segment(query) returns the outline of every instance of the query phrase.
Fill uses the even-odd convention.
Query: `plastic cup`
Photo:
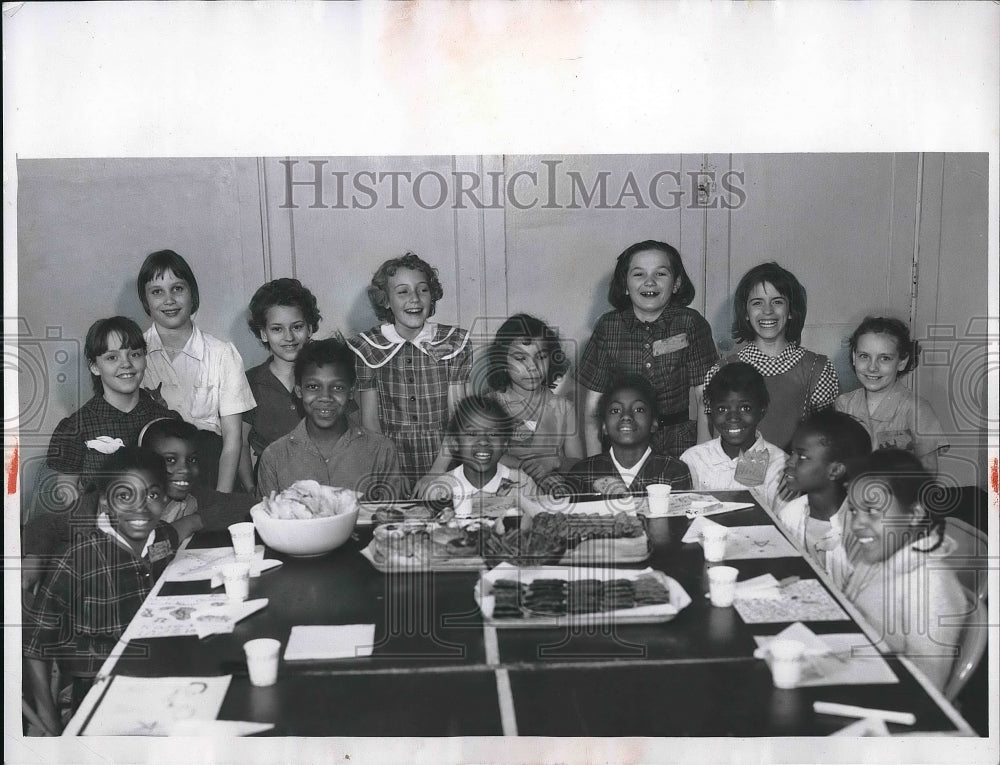
[[[253,686],[263,687],[273,685],[277,678],[279,655],[281,644],[279,640],[268,638],[261,638],[247,641],[244,645],[250,680]]]
[[[735,598],[736,580],[738,573],[736,568],[728,566],[715,566],[708,570],[709,584],[709,594],[711,605],[718,607],[726,607],[731,606]]]
[[[253,522],[242,522],[233,524],[228,527],[231,535],[235,556],[237,560],[250,560],[254,557],[256,539],[255,534],[255,528]]]
[[[667,484],[652,484],[647,486],[646,490],[648,499],[649,515],[666,515],[669,511],[670,503],[671,485]]]
[[[229,599],[235,601],[244,601],[248,598],[249,592],[250,564],[246,562],[238,561],[222,566],[222,575],[226,593]]]
[[[705,560],[711,562],[718,562],[724,560],[726,549],[726,542],[729,531],[727,527],[717,524],[705,525],[702,535],[702,541]]]
[[[769,644],[769,650],[771,657],[771,669],[774,686],[781,689],[788,689],[796,687],[801,678],[802,670],[802,660],[805,647],[803,643],[796,640],[780,638],[776,638]]]

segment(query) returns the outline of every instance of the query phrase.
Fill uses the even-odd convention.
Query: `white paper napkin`
[[[237,623],[248,616],[264,608],[269,603],[267,598],[237,602],[232,602],[221,608],[205,608],[196,610],[190,615],[197,634],[200,639],[215,634],[229,634],[233,632]]]
[[[780,597],[779,586],[779,582],[773,575],[768,573],[737,583],[735,593],[735,598],[740,599],[776,599]]]
[[[682,539],[682,543],[692,543],[696,542],[700,543],[702,535],[705,529],[711,526],[723,526],[704,516],[699,516],[691,523],[687,531]]]
[[[357,658],[371,656],[374,640],[375,624],[355,624],[351,625],[327,625],[293,626],[283,657],[287,661],[303,660]]]

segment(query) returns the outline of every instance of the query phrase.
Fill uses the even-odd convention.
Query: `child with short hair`
[[[192,425],[182,420],[161,419],[148,424],[138,438],[141,448],[159,455],[164,460],[168,479],[166,487],[167,500],[161,520],[172,525],[181,540],[200,530],[221,530],[246,519],[251,508],[257,501],[254,495],[236,492],[223,493],[199,484],[200,464],[198,449],[200,431]]]
[[[629,494],[644,494],[647,485],[666,483],[679,490],[692,488],[691,475],[686,465],[676,458],[654,451],[652,447],[653,438],[659,426],[657,395],[648,379],[639,375],[625,375],[614,379],[601,396],[597,409],[601,416],[600,431],[610,445],[607,451],[580,461],[569,472],[566,479],[573,490],[582,493],[598,493],[609,496],[619,496]]]
[[[179,541],[173,530],[160,520],[166,495],[166,472],[162,458],[129,446],[113,454],[100,477],[100,501],[96,527],[76,543],[56,562],[36,601],[22,650],[27,660],[27,681],[38,707],[39,715],[51,734],[57,735],[62,727],[50,689],[50,660],[57,660],[65,672],[74,678],[74,700],[78,705],[92,680],[174,554]]]
[[[770,399],[764,377],[751,365],[740,361],[724,365],[709,381],[704,394],[711,425],[718,435],[714,439],[690,448],[681,457],[691,471],[694,488],[700,490],[749,490],[756,501],[766,508],[772,508],[777,497],[787,454],[762,436],[759,427],[768,410]]]
[[[954,543],[944,535],[945,517],[927,502],[939,492],[934,479],[914,454],[898,449],[880,449],[873,452],[853,474],[848,490],[851,538],[848,553],[854,566],[843,590],[891,651],[906,656],[941,690],[950,676],[962,629],[960,616],[968,614],[973,596],[964,592],[953,570],[940,562],[932,565],[931,560],[953,553]]]
[[[695,289],[683,266],[679,252],[667,243],[648,240],[631,245],[618,256],[607,299],[615,309],[599,318],[586,347],[576,377],[585,390],[585,452],[594,456],[602,450],[599,423],[603,416],[598,403],[616,375],[635,374],[646,378],[652,385],[659,414],[652,442],[653,451],[675,457],[696,443],[698,427],[689,412],[692,396],[699,402],[705,374],[718,357],[709,324],[700,314],[688,307],[695,295]]]
[[[436,270],[414,253],[408,251],[404,256],[385,261],[377,270],[368,289],[369,301],[381,325],[350,339],[350,347],[357,357],[356,365],[362,424],[369,430],[386,435],[395,443],[403,473],[411,483],[429,472],[439,454],[448,420],[459,400],[465,397],[467,382],[471,374],[472,354],[467,330],[430,321],[443,294]]]
[[[294,362],[299,352],[317,330],[322,319],[315,296],[295,278],[279,278],[262,285],[250,299],[248,325],[251,333],[271,352],[269,358],[260,365],[247,370],[246,377],[256,402],[256,408],[243,413],[244,449],[240,464],[241,479],[248,488],[254,487],[251,453],[256,460],[270,443],[291,431],[304,416],[300,401],[294,394]]]
[[[446,437],[447,447],[460,463],[457,467],[435,480],[428,490],[428,497],[438,500],[450,498],[459,514],[464,514],[469,508],[463,501],[476,497],[537,495],[537,488],[530,475],[505,465],[502,461],[514,430],[514,422],[500,402],[490,396],[474,395],[459,402],[449,422]]]
[[[69,478],[67,500],[92,487],[95,478],[111,454],[122,447],[136,445],[139,432],[149,422],[157,418],[179,416],[144,393],[142,386],[147,364],[146,342],[138,325],[127,317],[115,316],[95,321],[89,328],[84,345],[84,353],[91,376],[94,396],[78,410],[57,425],[49,442],[47,467]],[[69,501],[50,508],[55,510],[66,505]]]
[[[348,421],[347,408],[356,381],[354,356],[343,337],[338,336],[308,343],[298,354],[295,361],[295,394],[302,402],[304,417],[290,433],[274,441],[262,453],[258,468],[258,496],[267,496],[273,491],[282,491],[297,480],[311,479],[325,485],[355,490],[367,499],[384,501],[397,500],[406,496],[408,487],[405,478],[400,472],[396,448],[388,438]]]
[[[158,389],[166,403],[186,420],[208,434],[200,448],[203,458],[203,468],[208,477],[214,477],[217,490],[228,493],[233,490],[242,451],[242,414],[256,405],[245,375],[242,358],[234,345],[202,331],[192,320],[200,305],[200,292],[193,272],[183,257],[171,250],[162,250],[149,255],[142,264],[136,282],[138,295],[145,311],[154,323],[145,334],[148,351],[147,381],[149,385]]]
[[[904,385],[899,378],[914,370],[918,364],[919,350],[917,342],[911,339],[909,329],[903,322],[893,318],[866,317],[850,337],[851,363],[862,387],[839,396],[835,402],[835,408],[855,418],[868,432],[875,448],[900,448],[914,453],[929,472],[938,473],[938,455],[947,451],[950,445],[931,404]]]
[[[789,487],[802,496],[776,508],[776,516],[790,537],[802,546],[813,559],[830,575],[837,587],[842,588],[850,571],[844,541],[848,531],[847,486],[849,466],[871,453],[871,441],[864,429],[848,415],[828,409],[809,416],[798,427],[793,438],[791,450],[785,466],[785,476]]]
[[[752,267],[741,279],[736,289],[733,304],[733,338],[742,345],[709,370],[705,378],[706,386],[722,366],[733,361],[748,362],[763,375],[773,405],[759,424],[759,429],[767,441],[786,451],[797,424],[808,414],[832,406],[839,392],[839,382],[830,358],[802,348],[799,344],[807,313],[807,291],[793,274],[773,261]]]

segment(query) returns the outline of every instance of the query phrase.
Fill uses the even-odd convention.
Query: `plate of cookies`
[[[483,574],[473,593],[486,623],[499,628],[525,628],[560,627],[578,624],[592,624],[603,621],[624,624],[660,623],[670,621],[692,601],[678,582],[662,572],[649,568],[637,570],[585,568],[556,566],[521,568],[504,563]]]

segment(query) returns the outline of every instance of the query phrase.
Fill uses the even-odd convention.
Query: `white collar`
[[[490,494],[494,494],[499,490],[501,482],[509,478],[511,472],[509,467],[501,463],[497,465],[497,471],[493,478],[481,488],[477,488],[471,484],[466,477],[464,472],[464,468],[461,464],[451,472],[459,483],[462,490],[463,496],[471,496],[479,493]]]
[[[625,467],[619,463],[615,456],[613,445],[609,450],[609,455],[616,468],[629,487],[633,482],[645,463],[652,453],[651,447],[648,447],[638,462],[630,468]]]
[[[179,352],[183,353],[200,361],[203,359],[205,351],[205,342],[204,335],[198,327],[196,323],[192,320],[192,332],[185,345]],[[147,346],[147,353],[157,351],[166,351],[155,323],[150,328],[145,335]]]
[[[106,534],[118,543],[124,546],[129,550],[133,550],[131,543],[114,528],[107,513],[102,512],[98,515],[96,523],[97,528]],[[155,536],[155,528],[150,533],[145,543],[139,556],[141,558],[146,557],[150,545],[154,542]]]
[[[758,431],[756,434],[756,438],[752,446],[742,452],[735,457],[732,458],[727,455],[722,446],[721,436],[718,436],[711,442],[716,459],[721,464],[728,464],[737,460],[744,454],[762,449],[766,451],[767,449],[766,443],[763,438],[762,434]]]
[[[381,325],[380,329],[383,336],[393,344],[402,344],[409,342],[420,349],[423,344],[432,340],[436,332],[437,324],[433,322],[427,321],[416,336],[411,340],[402,337],[396,329],[393,323],[388,323]]]

